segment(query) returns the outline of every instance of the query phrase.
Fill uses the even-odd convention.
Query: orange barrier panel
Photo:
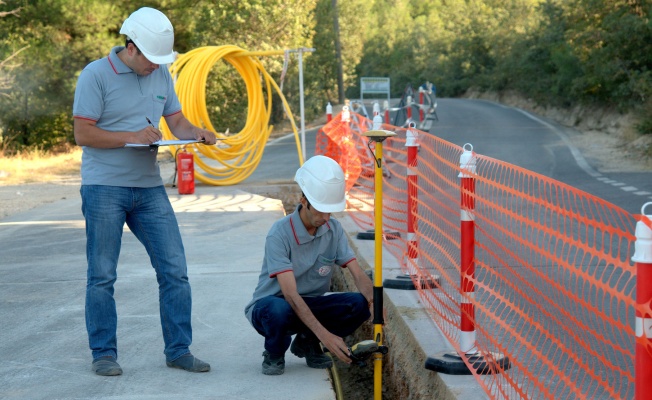
[[[414,279],[424,306],[455,349],[460,353],[462,304],[470,302],[474,308],[475,338],[478,354],[488,356],[499,353],[509,358],[512,367],[504,371],[499,364],[492,365],[494,374],[484,375],[471,371],[491,398],[633,398],[635,390],[634,366],[636,342],[634,328],[635,315],[652,316],[649,303],[636,305],[636,269],[631,260],[637,217],[606,201],[544,176],[498,160],[476,154],[475,191],[465,193],[472,198],[475,235],[474,275],[464,276],[474,288],[473,297],[462,293],[460,285],[460,181],[462,148],[423,132],[418,132],[419,143],[416,198],[418,213],[412,227],[416,238],[419,261]],[[318,132],[315,153],[330,156],[348,167],[348,213],[363,230],[373,229],[373,173],[368,173],[369,149],[361,134],[371,126],[371,121],[352,114],[349,125],[336,117]],[[406,129],[383,124],[383,128],[397,133],[384,150],[386,173],[383,182],[383,229],[400,232],[401,237],[383,241],[384,245],[402,264],[403,271],[407,273],[408,249],[408,201]],[[643,350],[652,355],[649,339],[641,340]],[[465,363],[471,368],[467,355],[461,353]]]

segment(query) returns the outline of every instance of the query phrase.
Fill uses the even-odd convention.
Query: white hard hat
[[[339,212],[344,210],[346,205],[345,190],[345,179],[343,171],[339,164],[329,157],[319,155],[311,158],[304,163],[297,171],[294,179],[299,185],[307,199],[310,203],[317,211],[326,213]]]
[[[166,64],[174,62],[175,56],[173,51],[174,39],[174,32],[172,24],[166,16],[161,12],[155,9],[147,7],[143,7],[132,13],[124,22],[120,30],[120,34],[124,34],[135,43],[138,48],[149,61],[155,64]]]

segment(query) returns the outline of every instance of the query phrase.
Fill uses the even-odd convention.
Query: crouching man
[[[341,224],[330,215],[345,210],[345,178],[341,167],[333,160],[324,156],[314,156],[297,170],[295,179],[303,193],[300,203],[292,214],[281,219],[272,226],[266,238],[265,253],[259,280],[251,301],[245,308],[245,314],[252,325],[265,339],[263,356],[262,371],[264,375],[279,375],[284,372],[285,362],[284,356],[288,348],[296,357],[305,358],[309,368],[329,368],[333,362],[322,350],[320,344],[343,362],[351,363],[350,351],[342,338],[351,334],[370,317],[370,307],[373,303],[373,292],[372,283],[359,265],[351,248]],[[333,273],[336,267],[346,268],[351,274],[359,293],[338,293],[326,294],[329,290]]]

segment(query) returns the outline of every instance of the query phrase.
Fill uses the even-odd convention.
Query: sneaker
[[[191,372],[206,372],[210,371],[210,365],[195,357],[190,353],[188,353],[172,361],[166,361],[166,364],[168,367],[182,369]]]
[[[122,369],[114,357],[110,356],[104,356],[93,360],[92,365],[92,369],[97,375],[106,376],[115,376],[120,375],[123,373]]]
[[[277,358],[273,358],[268,351],[264,351],[262,355],[263,355],[264,359],[262,365],[262,373],[266,375],[280,375],[284,373],[285,361],[283,355]]]
[[[323,369],[332,367],[333,363],[332,359],[328,356],[324,354],[318,341],[311,341],[301,334],[297,334],[292,343],[290,349],[294,355],[300,358],[306,358],[307,365],[312,368]]]

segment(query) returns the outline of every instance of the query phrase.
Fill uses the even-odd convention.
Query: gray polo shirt
[[[336,264],[343,267],[355,259],[355,254],[349,245],[347,237],[339,221],[331,217],[329,221],[317,229],[314,236],[310,235],[299,217],[300,204],[293,213],[275,222],[266,236],[265,253],[261,273],[251,301],[245,308],[245,314],[251,323],[252,306],[260,299],[272,295],[281,295],[281,289],[276,276],[285,272],[293,272],[297,283],[297,290],[300,295],[306,297],[323,295],[330,289],[331,279]]]
[[[95,121],[97,127],[109,131],[138,131],[148,125],[148,117],[157,128],[162,116],[168,116],[181,112],[181,105],[175,92],[173,80],[166,66],[162,65],[150,75],[139,76],[119,59],[117,53],[124,48],[120,46],[112,49],[108,57],[92,62],[82,70],[77,83],[73,107],[73,117]],[[103,149],[83,146],[81,173],[82,177],[82,185],[100,185],[134,187],[152,187],[162,185],[157,158],[157,148],[125,148]]]

